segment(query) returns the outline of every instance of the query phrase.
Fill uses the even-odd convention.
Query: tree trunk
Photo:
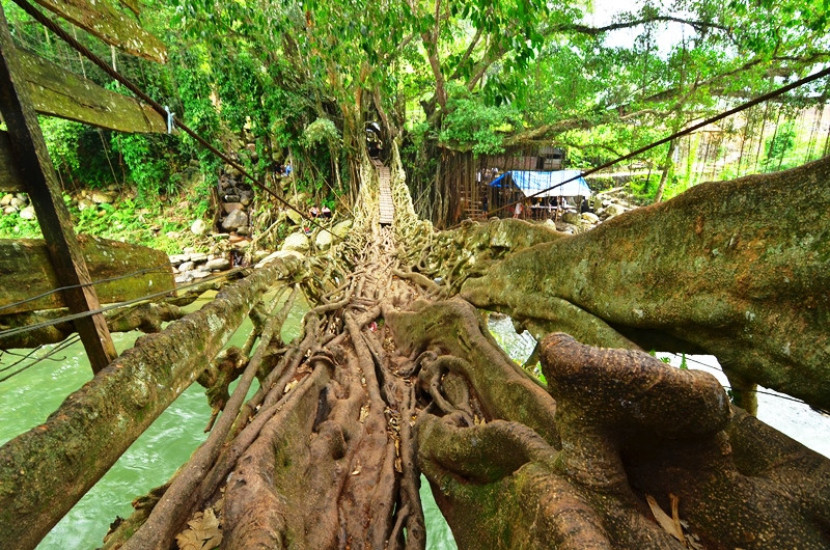
[[[789,171],[697,186],[670,201],[622,215],[589,232],[523,251],[485,268],[486,276],[466,282],[462,295],[480,307],[502,310],[536,328],[538,334],[562,329],[588,344],[716,355],[727,373],[800,398],[815,407],[830,410],[830,338],[826,330],[830,309],[827,291],[830,286],[830,234],[826,212],[830,211],[830,158]]]
[[[675,150],[675,142],[673,139],[669,144],[669,146],[661,174],[661,176],[654,200],[654,203],[660,203],[662,200],[666,184],[670,176],[673,172],[674,163],[673,161],[673,157]]]

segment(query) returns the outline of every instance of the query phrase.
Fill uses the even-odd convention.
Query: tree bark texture
[[[592,348],[562,333],[549,335],[542,343],[542,362],[550,394],[544,391],[501,352],[481,330],[473,307],[457,300],[387,316],[399,346],[423,357],[421,372],[434,372],[429,387],[435,404],[418,418],[418,460],[461,548],[657,549],[686,548],[687,543],[707,548],[825,548],[830,542],[826,528],[830,512],[830,462],[731,406],[718,380],[704,372],[675,369],[641,351]],[[659,524],[648,502],[670,511],[672,499],[678,501],[677,528],[669,530]]]
[[[260,297],[279,277],[280,265],[272,265],[225,289],[217,299],[202,309],[174,323],[163,332],[142,337],[133,349],[127,351],[64,402],[43,424],[19,436],[0,447],[0,525],[0,546],[7,548],[32,548],[108,469],[129,446],[176,397],[189,386],[219,351]]]
[[[488,265],[484,276],[467,280],[460,294],[479,307],[506,311],[540,334],[561,329],[587,344],[716,355],[725,372],[802,399],[814,407],[830,409],[830,242],[830,158],[789,171],[697,186],[668,202],[624,214],[588,232],[524,250]]]

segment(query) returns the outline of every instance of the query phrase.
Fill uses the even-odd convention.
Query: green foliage
[[[302,143],[307,149],[311,149],[316,145],[321,144],[325,145],[330,144],[339,144],[341,141],[341,136],[334,123],[330,120],[326,118],[319,118],[307,126],[303,132],[302,139]]]
[[[766,142],[766,157],[763,162],[763,168],[765,172],[769,172],[792,167],[784,164],[785,157],[794,147],[796,134],[793,120],[787,120],[777,128],[775,134]]]
[[[154,200],[161,194],[170,194],[176,191],[180,176],[175,170],[176,166],[174,154],[169,146],[174,138],[163,135],[129,134],[118,134],[113,136],[113,149],[122,155],[124,162],[129,169],[129,177],[136,186],[138,197],[138,202],[143,203]]]
[[[469,148],[476,154],[494,154],[504,151],[503,142],[506,133],[520,129],[522,125],[521,114],[510,106],[489,106],[483,105],[471,94],[466,93],[456,88],[448,101],[447,107],[448,113],[444,120],[443,127],[439,135],[440,142],[460,148]]]

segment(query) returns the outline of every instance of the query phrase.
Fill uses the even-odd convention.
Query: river
[[[202,388],[195,383],[179,397],[124,454],[110,470],[53,529],[38,546],[38,550],[97,549],[115,516],[128,517],[132,510],[130,501],[167,481],[179,466],[183,464],[206,436],[203,431],[211,414]],[[46,360],[0,383],[0,408],[3,412],[3,421],[0,425],[0,444],[44,422],[68,395],[91,379],[91,371],[80,343],[75,343],[56,355],[53,360]],[[759,418],[824,455],[830,457],[830,418],[784,396],[763,390],[759,397]],[[423,477],[421,490],[428,536],[427,550],[454,550],[456,546],[446,522],[434,502],[427,481]],[[491,316],[490,328],[499,344],[517,361],[522,361],[532,352],[535,342],[529,334],[516,334],[508,317]],[[290,316],[282,333],[287,342],[298,333],[304,309],[296,308]],[[712,356],[686,358],[690,368],[704,368],[724,380]],[[113,334],[116,347],[120,352],[131,347],[140,333]],[[233,337],[230,344],[241,346],[250,328],[246,322]],[[0,359],[0,369],[6,368],[19,359],[5,353]],[[681,360],[676,356],[666,355],[676,367]],[[0,370],[0,379],[12,372],[14,368],[7,371]]]

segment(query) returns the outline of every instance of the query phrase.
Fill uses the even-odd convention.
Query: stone
[[[245,206],[249,206],[252,202],[252,198],[251,194],[247,193],[244,193],[240,195],[240,200],[241,204]]]
[[[236,194],[228,194],[223,197],[223,201],[229,203],[239,202],[240,200],[240,195]]]
[[[80,211],[83,211],[90,208],[94,208],[95,206],[96,205],[89,200],[85,198],[83,198],[78,201],[77,206]]]
[[[287,236],[280,249],[284,251],[289,250],[304,252],[310,249],[310,240],[303,232],[296,232]]]
[[[0,206],[5,207],[9,205],[14,197],[14,195],[10,194],[6,194],[1,198],[0,199]]]
[[[201,270],[195,270],[197,271],[193,271],[189,272],[189,276],[190,274],[194,280],[202,279],[210,276],[210,272]]]
[[[185,262],[189,261],[190,257],[189,254],[175,254],[169,256],[169,260],[172,266],[177,266]]]
[[[331,230],[332,233],[338,237],[345,238],[348,234],[353,224],[352,220],[345,220],[336,224]]]
[[[235,233],[235,234],[229,236],[229,243],[234,245],[242,242],[245,241],[245,237],[241,235]]]
[[[193,234],[199,236],[204,235],[207,230],[207,224],[201,219],[197,219],[191,224],[190,230]]]
[[[567,211],[562,214],[561,218],[564,223],[575,225],[579,224],[581,219],[580,215],[576,212]]]
[[[237,229],[237,234],[241,236],[247,236],[250,234],[250,230],[248,226],[244,227],[241,227]]]
[[[180,272],[185,272],[193,270],[195,266],[194,262],[190,261],[186,261],[182,263],[178,266],[179,273]]]
[[[36,214],[33,206],[30,205],[22,209],[19,214],[22,219],[31,220],[36,219]]]
[[[203,263],[207,261],[208,259],[208,255],[204,253],[194,253],[190,255],[190,261],[191,261],[195,263]]]
[[[624,207],[618,204],[610,204],[605,210],[605,214],[610,217],[619,215],[625,212],[626,210]]]
[[[234,230],[240,227],[248,225],[248,217],[245,211],[237,210],[232,212],[223,220],[222,225],[224,229],[229,231]]]
[[[93,203],[98,204],[109,204],[113,202],[113,197],[109,195],[102,192],[97,191],[93,191],[90,197]]]
[[[177,275],[174,279],[175,283],[179,284],[183,284],[191,282],[194,279],[191,273],[182,273],[184,274]]]
[[[18,209],[22,208],[26,205],[26,201],[17,196],[15,196],[10,200],[9,205]]]
[[[327,230],[321,230],[317,235],[315,241],[315,245],[320,249],[325,249],[331,246],[334,238],[332,233]]]
[[[243,204],[239,202],[227,202],[222,204],[222,207],[226,214],[229,214],[235,211],[239,210],[243,210],[244,208]]]
[[[6,206],[3,210],[4,214],[9,215],[7,214],[12,214],[18,211],[17,210],[15,207],[11,206]]]
[[[285,272],[292,272],[295,266],[298,266],[304,259],[303,255],[295,251],[278,251],[268,255],[268,256],[257,263],[255,267],[260,268],[276,261],[281,261],[285,263],[287,268]]]
[[[266,250],[255,250],[252,257],[254,263],[257,263],[268,257],[268,256],[272,253]]]
[[[164,235],[168,238],[172,240],[176,240],[180,238],[181,236],[180,232],[174,231],[169,231]]]
[[[583,212],[581,215],[582,219],[592,224],[599,223],[600,219],[597,215],[591,212]]]
[[[229,260],[226,258],[216,258],[210,260],[204,265],[203,269],[210,271],[220,271],[229,269],[231,265]]]
[[[296,211],[290,209],[286,209],[285,212],[286,216],[290,221],[296,225],[300,225],[303,221],[302,216]]]

